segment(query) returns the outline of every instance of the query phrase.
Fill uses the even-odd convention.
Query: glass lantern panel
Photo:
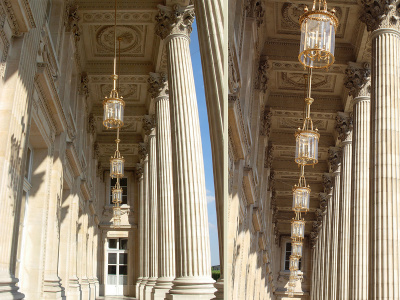
[[[318,163],[318,149],[319,133],[312,131],[301,131],[296,134],[296,145],[295,158],[295,162],[301,165],[313,165]]]
[[[326,14],[320,13],[311,13],[306,17],[305,17],[301,24],[301,35],[299,57],[300,62],[307,67],[318,69],[319,68],[326,68],[333,64],[334,60],[335,38],[335,25],[332,17]]]
[[[289,269],[292,270],[299,270],[299,258],[294,256],[291,256],[290,259],[290,265]]]
[[[292,255],[299,257],[303,256],[302,255],[302,243],[300,242],[292,242]]]
[[[120,99],[115,98],[111,98],[103,101],[103,107],[104,111],[103,120],[103,125],[108,128],[113,129],[119,128],[123,126],[124,122],[123,123],[124,111],[124,101]]]
[[[113,225],[115,228],[119,228],[121,224],[121,220],[120,217],[114,217],[113,220]]]
[[[289,281],[288,285],[290,286],[288,287],[295,287],[296,286],[296,282],[294,281]]]
[[[294,220],[296,221],[292,221],[291,232],[291,237],[296,239],[297,238],[304,238],[304,236],[305,222],[300,220]]]
[[[310,193],[310,189],[305,187],[296,187],[293,191],[293,204],[292,208],[296,211],[305,212],[309,211]]]
[[[122,201],[122,189],[113,188],[112,193],[112,199],[113,203],[121,203]]]
[[[124,175],[124,159],[122,158],[114,158],[110,159],[110,174],[111,178],[122,178]]]

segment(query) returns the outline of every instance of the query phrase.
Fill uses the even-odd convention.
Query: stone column
[[[329,150],[329,155],[330,177],[331,186],[333,189],[331,201],[332,201],[332,216],[331,237],[330,248],[329,250],[330,254],[329,281],[326,299],[336,299],[336,294],[338,281],[337,277],[338,255],[338,237],[339,219],[340,213],[339,209],[340,197],[340,191],[341,187],[340,183],[341,161],[341,148],[337,147],[330,147]]]
[[[143,125],[145,129],[149,134],[148,147],[149,145],[149,164],[148,168],[149,184],[149,259],[149,278],[146,284],[145,293],[145,299],[147,300],[151,299],[151,294],[156,282],[157,277],[158,279],[158,233],[157,235],[158,220],[157,205],[158,207],[157,190],[157,180],[156,137],[155,122],[154,116],[145,116],[146,124]]]
[[[224,258],[223,254],[224,236],[223,218],[224,214],[224,193],[223,189],[224,185],[224,170],[224,151],[220,150],[224,148],[223,118],[224,88],[223,84],[224,80],[223,64],[224,60],[223,54],[224,36],[223,32],[224,28],[223,19],[223,5],[221,0],[194,0],[195,6],[197,27],[203,74],[207,109],[209,124],[213,163],[213,168],[215,191],[215,200],[217,216],[219,243],[219,251],[221,271],[221,275],[216,284],[218,291],[216,294],[216,299],[223,299],[224,287]]]
[[[341,173],[339,210],[340,214],[339,219],[339,241],[338,264],[337,295],[338,299],[348,299],[349,291],[349,267],[350,245],[350,214],[351,192],[351,174],[352,152],[352,120],[348,114],[339,112],[336,118],[337,123],[336,128],[338,134],[338,138],[341,143],[340,145],[342,149]]]
[[[144,193],[143,170],[143,163],[138,163],[135,170],[137,181],[138,179],[139,195],[139,251],[139,276],[136,283],[136,295],[135,293],[136,298],[139,298],[140,292],[140,285],[144,276],[144,267],[143,263],[144,251]]]
[[[319,283],[320,287],[318,290],[318,297],[317,299],[323,300],[324,298],[324,290],[325,286],[324,286],[326,275],[326,263],[325,258],[327,238],[327,209],[326,211],[327,206],[327,202],[325,198],[321,197],[320,198],[320,205],[322,213],[322,223],[319,240],[320,238],[320,241],[321,239],[319,261],[320,259],[319,268]]]
[[[400,90],[400,33],[399,12],[396,1],[391,0],[387,1],[377,0],[363,4],[364,13],[360,19],[366,23],[368,31],[372,32],[371,37],[372,42],[371,69],[371,104],[370,137],[371,141],[370,150],[370,215],[369,222],[370,226],[369,281],[369,299],[399,299],[400,295],[399,275],[400,240],[399,223],[400,189],[400,110],[399,106]]]
[[[351,238],[350,251],[350,269],[349,276],[350,280],[349,287],[350,292],[349,299],[354,300],[368,300],[368,266],[369,212],[369,195],[370,129],[370,67],[367,63],[362,66],[351,64],[346,71],[345,85],[349,90],[349,95],[353,97],[353,124],[352,153],[353,158],[352,163],[351,215],[351,225],[350,234]]]
[[[330,250],[332,246],[331,244],[332,240],[332,224],[333,210],[332,187],[332,174],[324,174],[324,193],[319,193],[320,200],[326,207],[326,212],[325,223],[326,221],[325,230],[325,243],[324,245],[326,250],[323,252],[325,264],[324,262],[324,267],[325,275],[322,284],[323,295],[322,299],[328,299],[328,292],[330,283],[331,273],[331,252]]]
[[[158,185],[158,221],[159,219],[158,238],[159,253],[158,264],[158,277],[157,282],[153,292],[153,299],[163,300],[172,286],[172,282],[175,278],[175,254],[174,221],[174,200],[172,174],[171,134],[170,112],[167,79],[165,74],[151,73],[149,81],[150,85],[149,91],[155,100],[156,111],[157,135],[157,169],[158,177],[157,181]]]
[[[191,59],[189,48],[189,36],[192,30],[191,25],[194,20],[193,6],[181,7],[175,4],[173,8],[160,6],[155,32],[165,41],[167,48],[171,120],[172,154],[173,169],[175,225],[175,240],[176,252],[180,254],[176,256],[176,278],[173,286],[166,298],[171,299],[210,299],[214,297],[215,289],[213,285],[215,281],[211,278],[211,265],[207,208],[204,171],[199,119]]]
[[[139,146],[139,151],[143,165],[143,208],[144,212],[143,219],[143,265],[143,276],[142,280],[140,284],[139,295],[139,299],[141,300],[145,299],[145,295],[144,290],[148,280],[149,276],[149,250],[150,252],[149,243],[149,211],[150,207],[149,198],[149,185],[148,166],[149,162],[148,153],[148,148],[146,143],[140,143]]]

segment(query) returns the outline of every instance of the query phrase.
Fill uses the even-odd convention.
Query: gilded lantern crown
[[[299,20],[301,28],[301,34],[299,60],[305,67],[319,69],[328,67],[334,63],[335,34],[339,23],[338,19],[335,15],[335,8],[328,12],[326,1],[319,0],[318,5],[315,0],[311,11],[305,6],[304,13]]]

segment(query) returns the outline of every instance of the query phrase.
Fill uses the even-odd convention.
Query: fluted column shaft
[[[383,299],[400,299],[399,268],[400,246],[399,218],[400,186],[400,109],[399,105],[400,93],[400,30],[384,28],[376,30],[371,35],[372,40],[371,99],[371,140],[370,197],[370,264],[369,268],[370,284],[369,298],[378,300]]]
[[[145,300],[151,299],[151,293],[158,277],[158,233],[157,235],[158,227],[158,216],[157,207],[158,203],[157,194],[157,174],[156,141],[156,132],[154,127],[149,134],[149,139],[148,143],[149,147],[149,205],[149,226],[150,230],[149,235],[149,278],[146,284],[146,293]]]
[[[328,295],[331,275],[331,250],[330,252],[332,245],[331,246],[332,236],[332,217],[333,211],[332,213],[333,206],[332,195],[327,195],[326,223],[325,242],[324,260],[325,261],[324,266],[325,275],[323,283],[323,298],[321,299],[328,299]]]
[[[143,229],[144,233],[143,234],[143,276],[142,280],[140,284],[139,298],[140,300],[145,299],[144,294],[144,289],[149,277],[149,232],[150,234],[149,227],[149,211],[150,207],[149,196],[149,184],[148,167],[149,161],[147,153],[143,153],[143,200],[144,204],[143,207],[144,211],[143,224]]]
[[[163,74],[158,74],[150,73],[153,80],[153,87],[157,87],[154,95],[155,99],[157,127],[156,126],[157,144],[157,170],[158,176],[157,180],[158,194],[158,230],[159,235],[158,244],[159,248],[158,267],[158,277],[154,291],[154,299],[164,300],[167,293],[172,286],[172,282],[175,278],[175,254],[174,221],[174,199],[172,175],[171,133],[170,109],[167,89],[168,87]]]
[[[350,269],[350,300],[368,300],[368,245],[369,233],[369,191],[370,133],[370,96],[362,96],[354,99],[353,110],[353,143],[352,148],[353,152],[352,171],[351,214],[351,238]]]
[[[350,243],[350,213],[351,191],[351,164],[352,150],[351,139],[342,142],[342,154],[340,200],[339,209],[340,213],[339,220],[339,239],[338,244],[339,248],[338,257],[338,276],[337,295],[338,299],[348,299],[349,291],[349,265]]]
[[[183,8],[176,8],[160,7],[160,12],[157,18],[159,22],[156,31],[165,40],[167,48],[169,89],[170,99],[173,175],[175,202],[175,240],[176,252],[180,254],[176,256],[176,278],[173,287],[167,297],[169,299],[213,299],[215,290],[213,286],[214,281],[211,276],[211,265],[205,181],[199,119],[191,58],[189,47],[189,37],[194,16],[193,6]]]
[[[143,262],[144,252],[144,193],[143,170],[143,164],[138,163],[136,167],[136,177],[138,181],[139,193],[139,263],[139,276],[136,283],[136,297],[139,298],[140,292],[140,285],[143,279],[144,275],[144,266]]]
[[[327,226],[326,221],[326,212],[325,212],[322,219],[322,226],[320,234],[321,243],[320,250],[320,256],[319,254],[320,262],[320,266],[319,264],[320,272],[320,276],[319,280],[320,284],[320,288],[318,290],[318,297],[317,299],[323,300],[324,298],[324,288],[323,290],[325,280],[326,272],[325,254],[326,248],[326,230]]]

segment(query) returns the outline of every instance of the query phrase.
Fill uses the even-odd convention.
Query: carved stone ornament
[[[235,50],[236,49],[229,44],[228,47],[228,76],[229,90],[230,94],[234,94],[238,92],[240,88],[240,76],[238,59]]]
[[[148,148],[146,143],[139,143],[139,145],[138,152],[141,159],[145,159],[148,154]]]
[[[269,137],[268,136],[270,135],[271,122],[272,112],[271,112],[269,107],[265,107],[263,112],[261,114],[260,133],[260,135]]]
[[[143,124],[142,127],[146,135],[149,135],[153,129],[154,129],[156,124],[155,123],[155,115],[145,115],[142,120]]]
[[[167,75],[164,73],[150,73],[149,79],[148,80],[149,86],[148,91],[150,94],[152,98],[162,97],[166,97],[168,96],[168,92]]]
[[[351,116],[347,114],[339,111],[336,117],[336,123],[337,123],[335,128],[338,133],[338,137],[340,141],[344,142],[345,141],[351,141],[352,137],[353,123]]]
[[[143,164],[139,163],[137,163],[135,169],[135,174],[138,180],[142,178],[143,174]]]
[[[399,29],[400,21],[399,23],[400,16],[400,12],[399,7],[396,7],[397,0],[361,0],[361,4],[363,9],[362,14],[360,18],[361,21],[366,24],[368,31],[373,31],[380,28],[388,28]]]
[[[98,142],[95,142],[93,145],[94,156],[96,156],[93,158],[97,158],[95,159],[99,158],[100,152],[100,148]]]
[[[263,60],[260,61],[256,75],[254,88],[261,91],[266,92],[267,90],[268,76],[268,72],[270,68],[270,65],[268,61],[268,57],[267,59]]]
[[[323,176],[323,180],[324,194],[330,194],[333,188],[333,179],[330,173],[324,173]],[[320,196],[321,198],[321,195]]]
[[[268,168],[270,169],[272,165],[273,157],[274,159],[273,154],[274,149],[273,145],[270,145],[266,147],[265,152],[264,168]]]
[[[328,156],[328,160],[330,167],[331,171],[334,172],[340,171],[341,162],[341,158],[342,154],[341,148],[337,147],[330,147],[328,151],[329,157]]]
[[[78,24],[80,18],[78,14],[78,6],[76,5],[67,5],[67,18],[66,31],[71,32],[73,33],[75,42],[79,42],[81,34],[81,30]]]
[[[310,238],[311,246],[314,247],[315,247],[316,243],[318,240],[318,234],[316,232],[312,231],[310,234]]]
[[[326,193],[319,193],[320,207],[324,214],[326,211],[329,198],[329,195]]]
[[[159,12],[155,19],[156,19],[155,34],[159,36],[162,40],[169,36],[176,35],[181,35],[189,37],[192,31],[192,25],[195,16],[194,9],[192,5],[184,7],[175,4],[172,8],[170,7],[159,5]]]
[[[259,26],[263,23],[263,19],[265,12],[265,10],[262,4],[262,1],[258,0],[247,0],[246,9],[246,15],[248,18],[252,18],[256,19],[257,25]]]
[[[81,79],[80,92],[87,97],[89,96],[89,79],[87,73],[83,72],[81,74]]]
[[[361,96],[366,96],[370,95],[370,79],[371,71],[369,63],[365,63],[359,67],[353,64],[349,65],[345,72],[346,76],[344,82],[345,87],[349,90],[349,94],[355,98]]]
[[[93,136],[96,132],[96,121],[94,116],[92,112],[89,116],[88,121],[88,127],[87,129],[89,134],[90,132]]]

